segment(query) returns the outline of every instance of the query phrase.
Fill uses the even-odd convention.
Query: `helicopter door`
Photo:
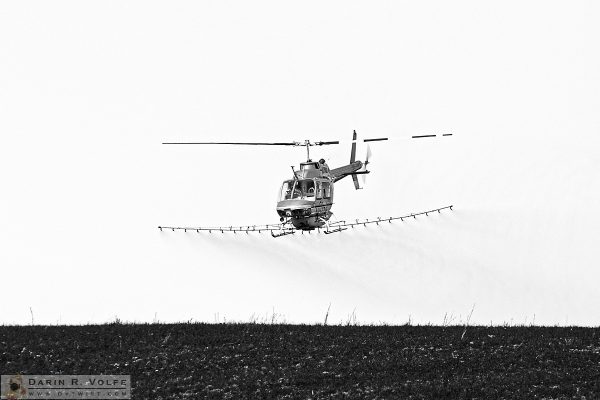
[[[332,190],[330,182],[324,182],[322,183],[323,191],[323,195],[324,199],[331,199],[332,195]]]
[[[316,181],[316,200],[321,200],[323,197],[324,192],[323,191],[322,182],[318,181]]]

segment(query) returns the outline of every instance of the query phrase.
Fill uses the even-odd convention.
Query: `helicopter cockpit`
[[[323,199],[327,200],[332,198],[333,188],[329,181],[318,179],[299,179],[297,180],[290,180],[284,181],[280,192],[279,201],[298,199],[314,201]]]
[[[298,180],[292,180],[284,181],[281,191],[280,196],[280,201],[295,199],[315,200],[315,192],[316,192],[314,180],[310,179],[300,179]]]

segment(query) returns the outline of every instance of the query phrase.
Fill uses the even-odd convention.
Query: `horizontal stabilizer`
[[[355,189],[361,189],[359,183],[358,178],[356,174],[352,174],[352,178],[354,183]]]

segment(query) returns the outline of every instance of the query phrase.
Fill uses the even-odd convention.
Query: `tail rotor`
[[[366,183],[367,178],[367,174],[371,171],[368,171],[367,167],[370,162],[369,160],[370,160],[372,156],[372,152],[370,146],[371,145],[367,145],[366,158],[365,156],[364,168],[365,174],[362,174],[362,179],[363,187]]]
[[[364,162],[356,161],[356,152],[357,134],[355,130],[353,132],[351,152],[350,163],[347,167],[352,168],[352,167],[356,168],[349,171],[348,175],[352,176],[353,182],[356,189],[361,189],[357,175],[363,175],[362,179],[364,184],[366,180],[366,176],[364,176],[370,172],[366,169],[370,161],[372,154],[369,143],[367,146],[367,151],[366,156]],[[362,141],[366,143],[378,141],[385,141],[389,138],[369,138]]]

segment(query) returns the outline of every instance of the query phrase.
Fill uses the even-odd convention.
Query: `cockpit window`
[[[293,180],[289,181],[284,181],[284,182],[281,189],[279,201],[288,200],[292,198],[293,188],[295,182],[296,181]]]
[[[309,179],[304,179],[300,180],[295,180],[285,181],[282,186],[280,197],[280,201],[284,200],[297,199],[307,199],[314,200],[315,196],[315,184],[313,180]]]
[[[296,188],[299,188],[301,193],[302,198],[315,197],[315,185],[313,180],[299,180],[296,184]]]

